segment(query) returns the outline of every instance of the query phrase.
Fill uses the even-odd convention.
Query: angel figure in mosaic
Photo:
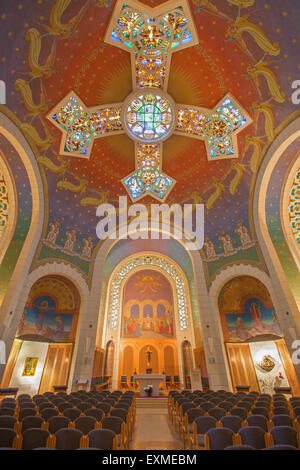
[[[249,52],[246,44],[242,36],[244,33],[248,33],[254,40],[258,46],[262,49],[264,53],[269,55],[276,56],[280,54],[280,48],[278,43],[271,43],[271,42],[260,27],[253,23],[248,21],[248,15],[244,15],[237,18],[234,24],[229,27],[225,36],[236,40],[240,46],[245,52]]]
[[[264,77],[267,83],[270,93],[272,97],[276,102],[281,103],[285,102],[286,98],[285,93],[281,91],[279,86],[275,75],[271,69],[267,67],[268,63],[266,62],[259,62],[254,65],[249,65],[247,69],[247,74],[252,78],[255,85],[258,90],[259,86],[258,77],[260,76]]]

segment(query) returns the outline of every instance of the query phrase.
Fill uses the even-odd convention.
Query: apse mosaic
[[[165,272],[173,279],[175,286],[177,309],[177,311],[180,330],[184,330],[189,326],[188,303],[188,294],[186,285],[182,275],[175,265],[163,257],[157,256],[153,254],[149,255],[142,254],[140,255],[128,260],[121,266],[113,276],[109,292],[108,315],[108,322],[110,329],[117,330],[120,304],[120,289],[122,282],[126,275],[134,269],[144,266],[151,266]]]
[[[126,283],[123,296],[122,331],[122,337],[127,338],[171,338],[175,336],[174,325],[174,317],[173,296],[172,289],[169,282],[164,276],[153,270],[142,270],[132,275]]]
[[[211,247],[203,250],[210,276],[229,262],[237,260],[259,261],[256,245],[244,247],[236,230],[239,223],[245,227],[253,244],[256,238],[248,209],[258,169],[265,150],[278,132],[278,126],[296,109],[288,98],[293,77],[297,76],[298,50],[296,28],[290,26],[300,21],[297,1],[274,3],[261,0],[215,0],[208,2],[193,0],[190,4],[193,20],[191,25],[183,2],[172,10],[171,16],[149,14],[150,8],[158,2],[143,1],[149,18],[157,19],[148,24],[146,16],[137,28],[130,3],[122,12],[123,4],[115,11],[116,2],[99,1],[45,0],[41,3],[3,0],[0,21],[0,39],[8,45],[2,56],[2,79],[7,83],[7,104],[20,120],[19,125],[35,152],[49,200],[46,210],[46,222],[39,251],[40,261],[59,258],[75,265],[84,273],[92,272],[94,263],[80,258],[86,240],[91,237],[96,245],[95,228],[98,221],[94,210],[102,201],[118,205],[118,196],[126,194],[123,180],[134,171],[136,149],[127,134],[119,134],[117,128],[107,133],[119,120],[118,114],[110,113],[107,103],[123,103],[134,87],[164,90],[179,104],[183,103],[180,120],[190,136],[203,129],[203,107],[213,116],[229,92],[254,122],[247,127],[243,125],[237,140],[239,159],[209,160],[204,141],[194,138],[189,139],[180,129],[163,143],[163,174],[177,183],[170,187],[163,181],[168,203],[175,201],[180,203],[201,202],[205,203],[206,237]],[[106,137],[94,139],[92,155],[82,154],[83,159],[61,152],[62,130],[76,135],[81,125],[85,133],[103,132]],[[46,117],[67,96],[71,89],[81,101],[82,109],[76,119],[65,124],[66,130],[53,118],[53,124]],[[217,135],[229,129],[222,109],[222,123],[213,118],[210,125]],[[59,233],[54,247],[44,243],[51,228],[59,220]],[[76,242],[71,252],[63,250],[67,235],[76,230]],[[27,219],[19,230],[23,234],[23,225],[30,222],[30,212],[23,202],[26,198],[20,198],[25,210],[22,217]],[[142,179],[132,179],[132,187],[144,190]],[[82,141],[89,145],[86,136],[82,139],[74,138],[80,152]],[[149,155],[142,148],[144,165],[148,169]],[[3,275],[2,290],[6,287],[10,267]],[[232,240],[233,251],[227,239],[226,254],[223,245],[225,236]],[[164,59],[172,51],[171,67]],[[101,110],[100,117],[92,112],[93,107]],[[107,31],[112,18],[117,22]],[[132,66],[130,57],[134,52],[136,56]],[[1,146],[5,152],[8,144],[1,142]],[[149,195],[145,199],[146,203],[154,201]],[[171,42],[169,30],[175,32]],[[150,181],[153,176],[142,172]],[[89,113],[88,124],[83,113]],[[16,244],[12,250],[16,258]],[[26,191],[20,183],[20,191]],[[146,51],[155,52],[145,56]]]
[[[219,307],[224,336],[224,340],[230,342],[245,342],[259,336],[281,336],[281,331],[274,306],[266,287],[257,279],[246,276],[240,276],[228,282],[223,288],[219,297]]]

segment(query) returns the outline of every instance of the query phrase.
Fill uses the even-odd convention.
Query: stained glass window
[[[300,167],[296,174],[292,187],[290,197],[289,213],[292,231],[297,242],[300,248]]]
[[[125,121],[127,129],[132,137],[143,142],[155,142],[163,140],[170,132],[172,130],[174,118],[174,112],[171,105],[165,97],[154,92],[144,94],[139,93],[130,101],[125,110]]]
[[[7,225],[8,219],[8,208],[9,204],[8,197],[8,190],[4,179],[3,172],[0,165],[0,240],[4,233]]]

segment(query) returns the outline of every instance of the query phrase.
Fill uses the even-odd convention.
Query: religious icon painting
[[[38,361],[38,357],[27,357],[25,361],[24,367],[23,371],[22,376],[26,376],[31,377],[35,375],[36,370]]]

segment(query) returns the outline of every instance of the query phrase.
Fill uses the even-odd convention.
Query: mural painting
[[[30,340],[40,340],[52,342],[69,342],[71,329],[73,318],[73,314],[59,314],[56,309],[55,301],[50,296],[40,296],[31,307],[25,307],[22,318],[17,331],[17,337],[20,338]]]
[[[232,342],[244,342],[248,341],[252,338],[263,335],[281,336],[281,330],[277,318],[275,310],[268,292],[264,285],[258,280],[254,278],[246,276],[241,276],[228,282],[223,289],[219,299],[219,304],[225,341]]]
[[[62,342],[64,343],[73,342],[75,337],[79,306],[79,299],[78,294],[73,285],[66,278],[51,276],[47,276],[38,280],[32,287],[21,318],[16,335],[17,338],[32,341],[55,342]]]
[[[172,338],[175,336],[174,325],[174,319],[173,296],[171,287],[168,280],[162,275],[153,270],[143,270],[131,276],[125,286],[124,292],[122,336],[126,338]]]

